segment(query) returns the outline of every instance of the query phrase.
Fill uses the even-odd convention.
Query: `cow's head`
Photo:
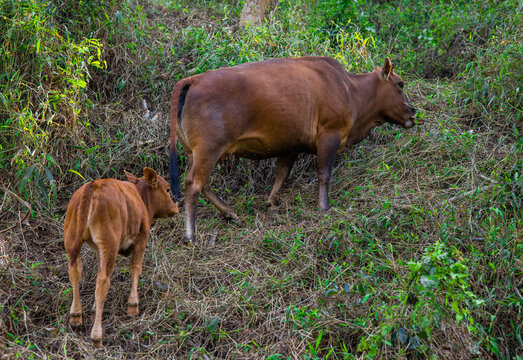
[[[378,105],[381,110],[380,116],[384,121],[396,124],[406,128],[410,128],[414,126],[414,117],[416,113],[415,108],[411,106],[410,102],[403,90],[404,83],[400,77],[393,72],[393,67],[389,58],[386,58],[384,66],[379,71],[380,82],[378,86],[376,100]]]
[[[154,219],[169,217],[179,212],[178,206],[171,197],[170,192],[170,185],[163,177],[159,175],[151,168],[146,167],[143,169],[144,177],[142,178],[138,178],[132,174],[125,171],[125,174],[129,182],[136,184],[145,203]]]

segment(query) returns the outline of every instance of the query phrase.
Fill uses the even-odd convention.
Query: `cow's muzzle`
[[[406,104],[408,108],[409,116],[409,120],[404,124],[405,128],[410,128],[414,126],[416,124],[423,124],[423,122],[421,120],[417,119],[415,121],[416,109],[412,106],[410,104],[410,103],[406,103]]]

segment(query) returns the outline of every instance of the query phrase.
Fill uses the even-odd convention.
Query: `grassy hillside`
[[[265,25],[241,31],[238,26],[242,1],[164,0],[117,1],[25,0],[0,2],[0,229],[0,267],[0,353],[10,358],[96,358],[281,359],[523,359],[523,88],[522,1],[342,1],[283,1],[269,9]],[[406,84],[406,91],[426,124],[406,130],[389,125],[374,130],[366,140],[337,157],[330,192],[332,207],[327,213],[318,210],[315,156],[301,155],[280,195],[281,209],[277,215],[263,207],[274,179],[273,160],[257,162],[237,158],[218,167],[211,179],[213,187],[234,207],[243,224],[237,227],[221,219],[216,209],[202,197],[198,211],[196,248],[186,248],[179,243],[184,229],[183,215],[156,223],[146,252],[140,286],[140,314],[136,319],[124,315],[129,288],[128,258],[118,259],[104,313],[104,350],[93,350],[89,337],[96,273],[96,256],[86,248],[82,253],[84,271],[81,289],[85,326],[78,330],[70,329],[68,312],[72,297],[63,245],[63,220],[69,196],[86,181],[104,177],[123,179],[123,169],[139,174],[145,165],[168,177],[169,101],[173,85],[180,78],[220,67],[267,58],[325,54],[338,60],[350,73],[373,71],[389,55]],[[180,146],[180,161],[184,170],[186,159]]]

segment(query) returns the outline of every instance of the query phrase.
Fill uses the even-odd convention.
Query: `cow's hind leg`
[[[319,184],[319,206],[321,210],[329,210],[328,192],[328,188],[330,181],[332,170],[337,152],[340,143],[340,139],[339,135],[326,133],[319,136],[317,142],[317,161]]]
[[[102,343],[102,336],[103,332],[102,327],[102,321],[104,305],[110,286],[110,280],[116,261],[117,249],[110,245],[117,244],[117,241],[111,241],[110,239],[106,239],[103,244],[112,244],[105,247],[98,245],[98,259],[99,265],[96,284],[95,297],[95,318],[92,330],[91,331],[91,338],[96,347],[101,347]]]
[[[215,206],[218,209],[225,219],[239,225],[240,221],[238,217],[230,205],[228,204],[222,199],[213,191],[208,183],[202,189],[203,195],[207,197]]]
[[[291,153],[277,158],[276,167],[276,176],[275,181],[268,200],[268,205],[275,210],[278,205],[279,207],[279,202],[277,196],[278,191],[280,190],[285,180],[288,176],[293,165],[299,153]]]
[[[191,166],[186,176],[185,183],[185,199],[186,221],[186,233],[183,239],[183,243],[192,243],[194,240],[196,212],[196,208],[199,196],[202,190],[207,183],[208,179],[214,168],[220,156],[220,151],[197,152],[193,147],[193,154]]]
[[[82,307],[80,297],[79,289],[79,285],[81,280],[82,272],[82,265],[79,255],[72,266],[69,262],[68,267],[70,280],[72,285],[73,295],[73,299],[72,304],[70,310],[70,317],[69,321],[72,326],[78,326],[82,324]]]
[[[128,301],[127,315],[132,316],[138,315],[139,311],[139,307],[138,286],[139,278],[142,272],[142,264],[144,251],[148,240],[149,234],[147,231],[137,242],[134,249],[132,260],[130,266],[130,271],[132,283],[131,286],[131,290]]]

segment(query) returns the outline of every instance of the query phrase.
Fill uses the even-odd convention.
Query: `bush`
[[[85,121],[85,111],[92,105],[85,92],[90,76],[90,71],[104,68],[105,64],[102,58],[102,45],[97,38],[76,37],[60,16],[64,8],[77,2],[18,1],[3,3],[0,9],[0,31],[3,35],[3,40],[0,46],[0,100],[3,104],[0,116],[2,156],[0,160],[0,167],[17,174],[19,191],[29,198],[44,200],[44,206],[52,206],[56,198],[56,180],[53,173],[66,162],[56,156],[57,140],[67,140],[74,128]]]

